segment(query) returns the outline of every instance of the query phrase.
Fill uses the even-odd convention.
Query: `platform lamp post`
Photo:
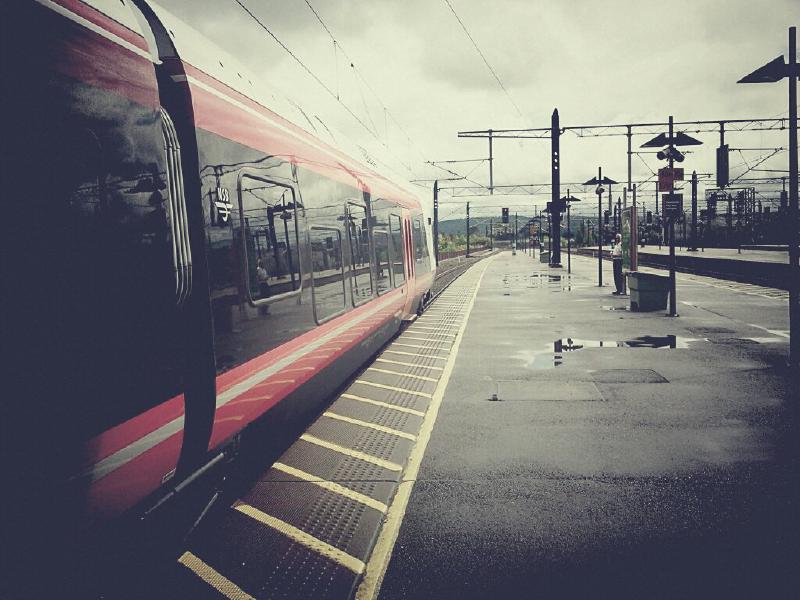
[[[566,204],[567,222],[568,253],[568,274],[571,274],[571,241],[573,236],[571,231],[570,208],[572,202],[580,202],[580,199],[570,195],[570,190],[567,188],[567,195],[560,199]]]
[[[598,287],[602,287],[603,283],[602,278],[602,256],[603,236],[602,221],[603,223],[602,204],[602,195],[605,191],[601,184],[605,184],[609,186],[609,194],[611,184],[619,183],[607,177],[602,177],[602,167],[598,167],[598,175],[585,182],[584,185],[596,185],[595,193],[598,195],[598,226],[596,232],[598,240]]]
[[[789,291],[790,347],[789,364],[793,367],[800,367],[800,250],[798,246],[800,235],[798,217],[798,153],[797,130],[797,80],[800,75],[800,68],[797,62],[796,27],[789,27],[789,48],[788,65],[781,55],[739,80],[737,83],[774,83],[788,77],[789,129],[789,207],[790,237],[788,241],[789,249]]]

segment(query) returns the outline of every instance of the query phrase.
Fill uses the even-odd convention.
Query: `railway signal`
[[[662,214],[667,220],[669,235],[669,278],[670,282],[669,305],[669,316],[677,316],[675,262],[676,264],[675,249],[674,222],[683,214],[683,195],[674,193],[674,181],[683,179],[683,169],[674,169],[674,163],[684,161],[684,154],[677,150],[676,146],[699,145],[703,143],[682,132],[673,133],[673,117],[669,116],[667,134],[661,133],[640,147],[666,147],[657,153],[657,158],[668,161],[668,169],[659,169],[659,191],[666,191],[662,198]]]

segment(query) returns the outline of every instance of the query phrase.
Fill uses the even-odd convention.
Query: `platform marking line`
[[[376,358],[374,362],[381,362],[385,363],[398,365],[412,367],[418,367],[426,369],[440,371],[444,370],[441,367],[431,366],[394,360],[382,358]]]
[[[388,427],[365,421],[338,414],[330,411],[325,411],[322,416],[361,427],[366,428],[403,438],[412,441],[416,441],[417,437],[412,434]]]
[[[366,566],[361,560],[348,554],[340,549],[314,537],[300,529],[270,515],[252,506],[243,503],[235,505],[233,508],[257,521],[274,529],[298,543],[339,564],[351,570],[357,575],[362,574]]]
[[[453,334],[439,331],[437,328],[421,326],[417,326],[410,328],[406,331],[409,333],[415,333],[420,331],[426,331],[435,333],[438,335],[450,337],[456,337],[456,334]]]
[[[754,324],[750,324],[750,326],[764,330],[773,335],[778,336],[789,339],[790,335],[789,331],[768,329],[768,328],[758,325]]]
[[[426,346],[415,344],[408,344],[397,342],[393,342],[391,346],[397,346],[414,348],[427,350],[434,351],[447,351],[447,349],[441,348],[437,348]]]
[[[387,408],[413,415],[422,417],[426,416],[424,412],[381,401],[371,399],[348,393],[342,393],[340,397],[357,401],[385,408]]]
[[[398,472],[402,471],[402,466],[396,463],[372,456],[365,453],[330,442],[309,434],[301,434],[300,439],[313,444],[339,453],[344,455],[364,461],[389,470]]]
[[[447,357],[432,356],[430,355],[419,353],[414,353],[387,349],[382,353],[388,353],[406,356],[418,357],[422,357],[430,359],[439,360],[447,360]],[[433,366],[428,368],[434,368]]]
[[[406,334],[403,334],[399,339],[404,340],[402,341],[409,340],[432,342],[442,344],[450,344],[452,340],[446,340],[429,337],[417,337]]]
[[[355,379],[355,383],[358,383],[392,391],[395,391],[411,395],[413,395],[431,399],[432,395],[428,393],[411,390],[404,388],[382,384],[359,379]]]
[[[178,559],[179,563],[183,565],[208,584],[220,593],[231,600],[255,600],[255,598],[244,591],[231,581],[218,572],[191,552],[187,551]]]
[[[431,382],[437,382],[439,379],[430,377],[400,372],[395,371],[391,370],[374,367],[370,367],[366,370],[381,373],[395,375]]]
[[[481,282],[489,264],[495,257],[491,257],[483,263],[483,269],[477,278],[471,297],[467,302],[465,316],[460,324],[459,330],[442,376],[438,384],[416,442],[407,463],[406,469],[392,501],[367,566],[364,577],[356,592],[355,600],[374,600],[377,596],[390,559],[417,475],[438,414],[443,397],[455,365],[456,358]]]
[[[372,508],[382,513],[386,512],[388,508],[386,504],[349,488],[340,484],[327,480],[277,461],[272,466],[272,468],[307,482],[315,484],[322,488],[348,498]]]

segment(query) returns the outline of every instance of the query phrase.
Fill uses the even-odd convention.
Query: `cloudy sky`
[[[328,89],[315,80],[233,0],[160,0],[162,4],[242,62],[249,70],[289,95],[307,111],[320,116],[353,142],[385,154],[401,177],[423,180],[454,176],[425,162],[488,157],[487,140],[458,139],[457,131],[549,126],[552,110],[558,107],[562,126],[662,121],[671,113],[678,121],[787,116],[787,84],[736,85],[738,78],[787,51],[787,28],[798,23],[797,0],[677,0],[667,3],[650,0],[493,0],[349,0],[240,0]],[[595,174],[599,164],[609,176],[622,182],[628,175],[625,137],[581,138],[566,133],[562,138],[562,182],[584,181]],[[497,140],[494,145],[494,185],[548,183],[550,178],[549,140]],[[726,141],[734,148],[786,148],[786,131],[728,134]],[[684,168],[712,174],[718,134],[697,135],[705,144],[688,156]],[[442,165],[488,186],[487,162]],[[733,177],[771,151],[745,150],[731,154]],[[653,154],[633,158],[633,180],[645,180],[659,165]],[[462,197],[446,211],[457,217],[466,199],[494,214],[496,200]],[[758,166],[762,169],[788,169],[785,150]],[[507,91],[501,88],[453,13],[457,14]],[[544,188],[532,197],[518,197],[518,204],[545,203],[550,193]],[[418,192],[429,198],[430,183],[425,182]],[[776,175],[768,172],[750,172],[747,177]],[[442,182],[441,186],[474,184],[466,182]],[[634,137],[634,147],[648,139]],[[576,195],[592,192],[579,188]]]

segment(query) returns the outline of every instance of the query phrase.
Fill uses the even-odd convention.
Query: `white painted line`
[[[414,353],[401,351],[391,350],[385,350],[384,354],[388,353],[393,354],[408,356],[417,357],[423,357],[427,359],[442,360],[447,360],[447,357],[441,357],[420,353]]]
[[[413,441],[417,439],[415,435],[391,428],[349,417],[328,411],[325,411],[322,416],[366,428],[392,435]]]
[[[397,342],[393,342],[391,346],[397,346],[414,348],[437,352],[442,351],[448,351],[448,349],[435,348],[427,346],[424,346],[416,344],[408,344]]]
[[[393,360],[382,358],[377,358],[374,362],[379,362],[397,365],[412,367],[418,367],[430,370],[442,371],[442,368],[440,367],[431,366],[419,364]]]
[[[290,524],[283,521],[247,504],[242,503],[235,506],[233,508],[257,521],[274,529],[298,543],[347,568],[359,575],[364,571],[365,566],[362,561]]]
[[[359,379],[356,379],[354,383],[356,383],[393,391],[401,392],[406,394],[418,396],[430,399],[432,395],[427,393],[415,391],[404,388],[377,383]]]
[[[425,381],[434,382],[438,381],[438,379],[425,376],[421,376],[408,373],[398,372],[391,370],[387,369],[383,369],[375,367],[368,367],[366,371],[372,371],[380,373],[395,375],[416,379]]]
[[[187,551],[177,561],[186,567],[225,597],[234,600],[255,600],[255,598],[245,592],[235,584],[203,561],[195,555]]]
[[[424,412],[381,401],[375,400],[349,393],[343,393],[340,397],[378,406],[422,417],[426,414]]]
[[[386,504],[334,482],[327,480],[277,461],[271,467],[306,482],[312,483],[329,491],[333,492],[370,507],[384,514],[388,508]]]
[[[418,440],[408,460],[405,472],[386,515],[385,521],[367,565],[364,577],[356,593],[356,600],[374,600],[377,596],[397,538],[414,484],[429,440],[431,435],[446,388],[454,367],[457,354],[468,320],[464,317],[441,379],[434,394],[425,419],[418,436]],[[472,296],[467,306],[466,315],[471,312],[482,280],[489,264],[495,257],[477,264],[483,268],[474,285]]]
[[[348,456],[376,465],[389,470],[398,472],[402,470],[402,466],[398,464],[375,457],[359,451],[355,450],[330,442],[309,434],[302,434],[300,439],[313,444],[339,453]]]
[[[754,324],[750,324],[750,326],[764,330],[771,334],[785,338],[790,338],[789,332],[785,330],[774,330],[758,325]]]
[[[438,340],[434,338],[428,337],[429,338],[421,337],[417,337],[406,334],[402,334],[399,339],[404,340],[413,340],[418,341],[431,342],[443,344],[449,344],[451,340]]]

